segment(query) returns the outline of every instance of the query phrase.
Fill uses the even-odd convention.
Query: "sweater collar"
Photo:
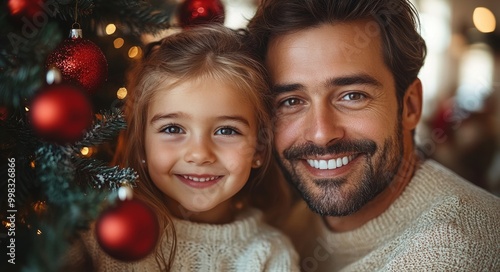
[[[193,222],[176,218],[171,218],[174,225],[177,237],[180,240],[193,240],[205,243],[231,243],[235,241],[247,240],[256,235],[259,231],[259,227],[262,223],[262,212],[256,209],[247,209],[240,213],[232,223],[218,225],[214,224],[198,223]]]

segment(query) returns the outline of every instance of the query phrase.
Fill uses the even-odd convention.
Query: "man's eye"
[[[341,99],[351,101],[360,100],[366,97],[364,96],[366,95],[364,95],[360,93],[350,93],[346,95]]]
[[[284,106],[292,106],[301,104],[301,100],[296,98],[289,98],[287,99],[282,101],[280,104]]]
[[[225,127],[218,129],[215,134],[218,135],[235,135],[240,134],[233,128],[228,127]]]
[[[169,134],[178,134],[183,132],[183,131],[180,127],[176,126],[169,126],[167,127],[163,130],[163,131]]]

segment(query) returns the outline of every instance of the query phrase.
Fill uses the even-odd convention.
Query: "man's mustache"
[[[317,156],[330,155],[350,153],[365,153],[371,156],[375,153],[377,149],[377,145],[374,141],[370,140],[340,140],[328,146],[324,147],[316,145],[313,143],[305,143],[300,145],[292,146],[284,150],[283,155],[285,159],[289,160],[293,160],[302,159],[305,157]]]

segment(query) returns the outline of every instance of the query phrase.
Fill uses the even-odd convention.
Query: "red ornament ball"
[[[102,249],[113,258],[123,261],[136,261],[145,257],[155,248],[159,235],[159,227],[156,215],[144,202],[135,199],[120,201],[117,205],[103,212],[98,219],[95,226],[97,240]]]
[[[40,136],[46,140],[61,143],[73,142],[82,138],[86,129],[91,125],[93,118],[91,102],[85,92],[72,85],[66,84],[56,84],[54,85],[49,85],[41,90],[34,98],[29,109],[29,118],[34,129]]]
[[[93,93],[106,81],[108,73],[108,66],[106,58],[100,48],[91,41],[83,38],[79,37],[73,37],[63,40],[59,46],[48,56],[46,63],[46,67],[49,68],[55,67],[60,70],[63,80],[78,84],[91,93]]]
[[[223,24],[225,19],[225,13],[223,3],[219,0],[185,0],[180,6],[178,12],[178,18],[180,26],[184,28],[192,27],[197,25],[213,23],[219,23]]]
[[[26,17],[30,20],[39,12],[43,12],[42,9],[43,9],[45,0],[8,0],[8,3],[9,13],[13,16],[17,18]]]

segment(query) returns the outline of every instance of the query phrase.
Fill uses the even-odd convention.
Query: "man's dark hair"
[[[324,24],[332,24],[360,20],[373,20],[378,25],[381,38],[384,61],[394,76],[398,100],[400,106],[405,93],[410,84],[416,79],[419,72],[424,63],[426,52],[425,42],[418,32],[419,20],[415,7],[407,0],[263,0],[255,15],[250,21],[248,25],[249,36],[262,59],[265,59],[269,40],[275,37]]]

